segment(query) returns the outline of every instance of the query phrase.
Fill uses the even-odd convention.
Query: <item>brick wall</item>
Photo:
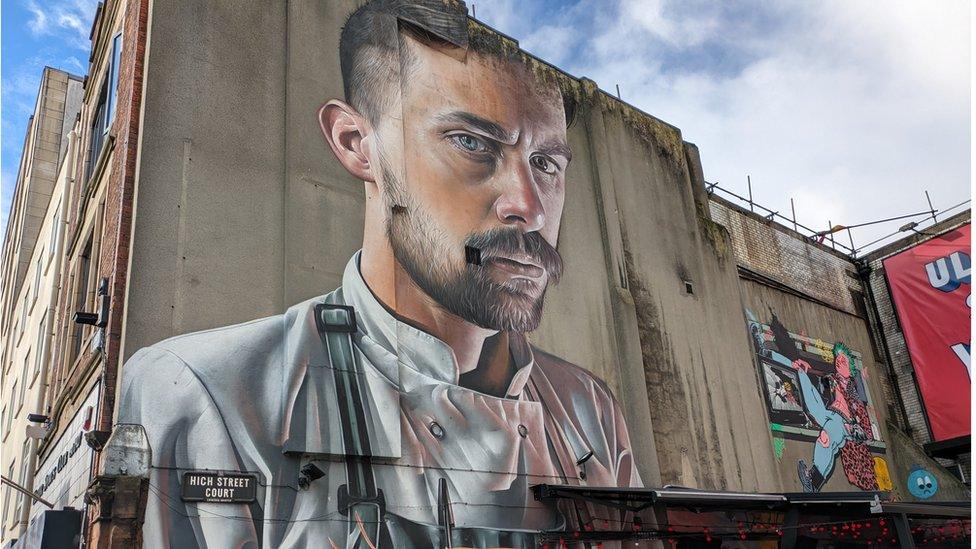
[[[725,226],[731,234],[737,262],[740,266],[804,293],[831,306],[853,314],[863,314],[863,306],[859,297],[862,290],[854,264],[844,255],[825,246],[812,242],[801,234],[739,207],[719,197],[712,196],[710,202],[711,215],[713,220]]]

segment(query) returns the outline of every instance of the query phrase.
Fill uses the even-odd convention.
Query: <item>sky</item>
[[[578,77],[586,76],[613,93],[618,85],[624,100],[681,129],[683,137],[699,146],[706,179],[745,196],[747,175],[751,177],[755,201],[789,216],[791,197],[795,200],[798,221],[817,230],[826,229],[828,221],[848,225],[927,210],[924,191],[928,190],[936,208],[944,209],[970,198],[970,124],[971,18],[967,1],[911,2],[859,0],[798,1],[740,0],[733,2],[678,0],[469,0],[478,18],[518,40],[523,48]],[[49,65],[82,75],[88,66],[88,35],[97,0],[4,0],[0,17],[0,117],[2,121],[0,227],[4,227],[27,120],[32,113],[42,66]],[[859,246],[897,229],[904,220],[853,230]]]
[[[518,40],[522,48],[578,77],[587,77],[615,95],[617,84],[625,101],[677,127],[700,149],[705,179],[745,196],[750,175],[756,202],[789,216],[791,196],[800,222],[820,231],[829,223],[849,225],[928,210],[924,192],[928,189],[936,209],[944,209],[970,198],[970,123],[971,19],[968,1],[913,2],[858,0],[700,2],[692,0],[566,0],[562,1],[474,0],[476,17]],[[852,230],[858,246],[898,229],[905,220]]]
[[[43,66],[51,66],[81,76],[86,74],[90,49],[89,34],[98,0],[3,0],[0,10],[0,183],[0,232],[5,230],[10,201],[16,180],[28,119],[34,112]]]

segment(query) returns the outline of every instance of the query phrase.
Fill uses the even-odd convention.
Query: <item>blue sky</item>
[[[0,180],[2,184],[0,191],[0,231],[5,230],[10,199],[15,183],[28,118],[33,115],[42,68],[47,65],[82,76],[86,73],[90,47],[88,37],[98,0],[3,0],[0,16],[0,125],[2,129],[2,142],[0,146]]]
[[[880,3],[870,0],[700,2],[690,0],[471,0],[480,19],[521,41],[522,47],[577,76],[590,77],[607,91],[619,84],[623,99],[682,129],[684,138],[699,145],[706,178],[745,195],[746,176],[751,174],[756,200],[773,209],[788,213],[794,197],[799,221],[823,229],[828,222],[851,224],[925,209],[924,191],[928,189],[938,209],[970,198],[970,129],[971,13],[966,0]],[[26,121],[33,109],[41,67],[50,65],[83,75],[88,57],[87,37],[96,0],[3,0],[1,60],[2,91],[1,226],[5,226]],[[897,228],[897,224],[855,230],[855,238],[861,244]]]

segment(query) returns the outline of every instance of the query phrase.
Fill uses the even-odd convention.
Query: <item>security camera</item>
[[[298,481],[299,487],[302,489],[308,489],[311,483],[321,478],[325,475],[325,471],[324,471],[313,463],[307,463],[300,469],[300,473]]]

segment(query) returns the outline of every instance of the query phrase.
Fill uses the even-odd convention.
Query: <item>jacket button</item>
[[[528,433],[528,430],[526,426],[522,424],[519,424],[517,429],[519,434],[522,438],[526,438]]]
[[[441,439],[444,437],[445,433],[444,429],[435,421],[433,421],[428,425],[430,433],[436,438]]]

